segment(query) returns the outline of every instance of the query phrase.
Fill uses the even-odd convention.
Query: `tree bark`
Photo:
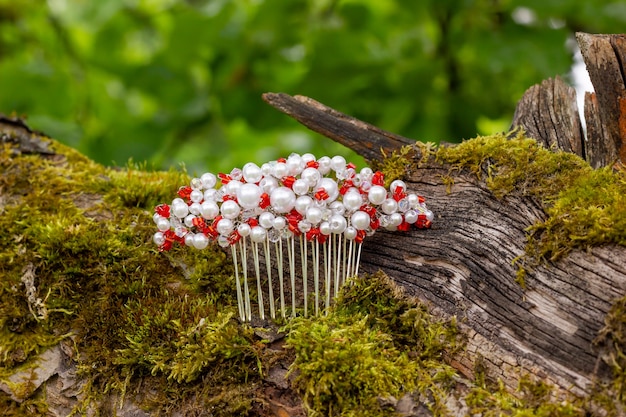
[[[455,176],[451,189],[445,178],[449,173],[449,167],[431,161],[408,174],[406,179],[410,189],[426,196],[429,207],[437,215],[432,229],[404,234],[379,232],[364,243],[361,269],[366,272],[385,271],[410,294],[430,303],[435,311],[445,316],[456,315],[469,340],[466,354],[452,360],[459,371],[472,378],[478,360],[486,367],[489,375],[502,379],[509,388],[514,390],[521,374],[527,373],[551,382],[565,391],[581,394],[589,393],[593,380],[608,378],[610,371],[593,347],[593,343],[614,300],[626,295],[626,248],[614,245],[594,248],[590,252],[574,251],[561,260],[540,265],[527,272],[525,289],[515,281],[517,267],[512,262],[525,251],[527,227],[547,217],[541,204],[536,198],[509,196],[499,200],[476,175],[463,172]],[[585,140],[575,101],[575,91],[557,77],[530,88],[519,103],[513,122],[514,127],[520,127],[546,147],[576,153],[595,167],[625,162],[623,118],[624,77],[622,71],[626,48],[624,37],[577,34],[586,62],[597,64],[590,71],[597,93],[587,95],[586,117],[589,139]],[[348,117],[305,97],[268,93],[263,96],[267,102],[310,128],[347,146],[370,161],[382,160],[381,148],[387,154],[412,141]]]

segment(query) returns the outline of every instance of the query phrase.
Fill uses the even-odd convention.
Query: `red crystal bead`
[[[161,204],[155,207],[155,212],[161,216],[167,218],[171,217],[170,216],[170,209],[169,205],[165,204]]]

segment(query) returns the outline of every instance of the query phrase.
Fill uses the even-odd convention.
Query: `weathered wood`
[[[434,163],[409,174],[410,188],[426,196],[429,207],[437,215],[433,229],[402,234],[385,232],[377,233],[364,243],[361,269],[372,272],[382,269],[411,294],[428,302],[446,315],[456,315],[469,337],[467,354],[458,368],[471,376],[476,355],[483,357],[492,376],[501,378],[510,388],[514,389],[521,369],[537,376],[546,377],[561,388],[580,393],[588,391],[592,380],[607,375],[607,369],[601,366],[596,370],[598,355],[593,351],[592,344],[614,299],[626,294],[626,248],[614,246],[594,249],[591,253],[576,251],[557,263],[538,266],[527,274],[525,290],[515,281],[517,267],[511,262],[525,251],[525,228],[546,217],[540,205],[535,199],[509,196],[499,201],[474,175],[458,175],[448,194],[443,178],[449,172],[446,168]]]
[[[282,93],[264,93],[263,98],[267,103],[297,120],[305,126],[312,130],[336,141],[355,151],[369,161],[380,160],[382,157],[381,150],[388,153],[404,145],[415,143],[412,140],[387,131],[342,113],[305,96],[292,96]]]
[[[528,136],[535,139],[547,148],[553,147],[574,153],[585,159],[584,136],[576,101],[576,92],[574,88],[566,84],[559,76],[546,80],[539,84],[533,86],[527,90],[517,105],[512,124],[512,128],[521,127],[526,131]]]
[[[595,90],[595,96],[590,100],[586,100],[586,105],[592,101],[589,108],[584,110],[587,124],[593,126],[587,133],[589,147],[594,150],[597,160],[591,160],[593,166],[612,164],[618,160],[621,164],[626,164],[626,80],[624,70],[626,63],[626,35],[595,35],[577,32],[576,36],[593,85]]]

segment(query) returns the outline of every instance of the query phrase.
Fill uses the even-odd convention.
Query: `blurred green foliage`
[[[621,1],[593,0],[386,0],[20,0],[0,0],[0,112],[27,114],[31,125],[65,142],[104,164],[124,164],[129,157],[161,167],[185,163],[190,171],[223,171],[251,160],[259,163],[295,152],[336,153],[351,155],[344,148],[307,130],[261,101],[261,93],[269,91],[308,95],[336,109],[408,137],[428,141],[454,141],[507,128],[516,103],[527,87],[548,77],[567,74],[572,64],[572,32],[620,32],[626,21],[626,4]]]

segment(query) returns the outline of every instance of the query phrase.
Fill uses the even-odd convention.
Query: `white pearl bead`
[[[288,169],[285,163],[279,162],[277,162],[272,168],[272,175],[277,178],[280,179],[288,175],[289,170]]]
[[[166,240],[165,237],[165,235],[161,232],[156,232],[153,236],[153,241],[156,245],[160,246],[164,244]]]
[[[324,222],[322,222],[319,227],[320,233],[327,236],[331,234],[332,233],[331,230],[330,223],[326,221]]]
[[[390,225],[394,226],[394,227],[398,226],[402,223],[403,219],[402,215],[399,213],[392,213],[389,217]]]
[[[329,198],[325,201],[328,203],[334,201],[337,197],[339,193],[337,183],[331,178],[326,177],[320,180],[317,185],[317,190],[324,189],[329,196]]]
[[[361,169],[360,174],[363,181],[371,181],[371,180],[373,176],[373,171],[372,169],[368,167],[365,167]]]
[[[305,215],[308,208],[313,204],[313,200],[310,196],[306,195],[304,195],[297,198],[295,204],[295,209],[299,214],[304,215]]]
[[[347,225],[347,221],[346,218],[341,215],[335,215],[331,216],[330,220],[329,218],[330,229],[332,233],[337,234],[343,233],[345,230]]]
[[[159,216],[160,218],[156,221],[157,229],[160,231],[166,231],[170,229],[170,221],[167,219]]]
[[[321,178],[320,172],[315,168],[307,168],[302,171],[300,178],[305,181],[309,187],[313,187],[318,183]]]
[[[370,217],[366,212],[360,211],[356,211],[351,217],[351,223],[354,228],[358,230],[365,230],[369,227],[370,223]]]
[[[259,225],[265,228],[265,229],[269,229],[273,227],[273,222],[275,217],[273,213],[269,212],[264,212],[259,215],[258,221],[259,219]]]
[[[303,159],[305,163],[306,163],[317,160],[316,159],[316,157],[311,153],[306,153],[302,155],[302,159]]]
[[[271,194],[271,193],[274,189],[278,187],[278,182],[275,177],[270,176],[266,176],[260,181],[259,185],[265,194],[266,193]]]
[[[332,214],[336,214],[343,215],[345,214],[345,207],[342,202],[337,201],[333,201],[329,206],[330,211],[331,209]]]
[[[189,206],[189,212],[194,215],[200,215],[201,211],[201,204],[197,202],[193,203]]]
[[[212,219],[213,219],[219,214],[220,210],[217,204],[213,201],[205,201],[201,204],[201,208],[200,212],[203,218],[211,220]]]
[[[237,191],[243,184],[242,182],[234,180],[229,181],[224,187],[222,187],[223,192],[228,195],[235,196],[236,196]]]
[[[406,189],[406,184],[404,181],[400,180],[394,180],[390,185],[390,189],[392,193],[394,193],[398,191],[405,191]],[[397,190],[397,188],[400,188],[400,190]]]
[[[363,199],[360,193],[355,189],[354,190],[350,190],[346,192],[343,197],[343,204],[348,212],[353,212],[359,209],[363,204]]]
[[[381,206],[383,213],[387,214],[391,214],[396,212],[398,207],[397,206],[397,202],[393,199],[389,198],[385,200],[384,200]]]
[[[264,177],[268,176],[272,174],[272,164],[270,163],[265,163],[261,165],[261,170]]]
[[[418,213],[414,210],[409,210],[404,214],[404,218],[406,222],[410,224],[414,224],[417,220],[418,216]]]
[[[222,203],[220,211],[222,215],[225,219],[234,219],[239,215],[241,211],[241,207],[234,200],[228,200]]]
[[[312,224],[315,225],[322,221],[323,212],[320,208],[316,207],[312,206],[314,207],[309,207],[306,211],[306,220]]]
[[[294,192],[290,189],[286,187],[278,187],[271,192],[270,198],[270,202],[272,207],[276,213],[287,213],[293,209],[295,205],[296,199]]]
[[[332,157],[330,165],[331,169],[332,169],[336,172],[338,172],[344,169],[345,169],[346,163],[346,159],[342,156],[337,155],[337,156]]]
[[[251,241],[255,243],[260,243],[264,241],[266,239],[267,233],[265,229],[261,227],[257,226],[256,226],[251,229],[250,236]]]
[[[263,177],[263,173],[261,168],[257,165],[251,162],[244,164],[242,170],[243,178],[245,182],[250,183],[258,183]]]
[[[306,180],[301,179],[297,179],[292,185],[292,189],[296,195],[302,195],[306,194],[309,190],[309,185]]]
[[[298,228],[301,233],[307,233],[311,228],[311,223],[305,220],[300,220],[302,221],[298,222]]]
[[[217,222],[216,230],[217,230],[219,234],[226,236],[230,235],[234,229],[234,224],[232,220],[226,218],[222,218],[219,222]]]
[[[199,202],[203,200],[204,194],[202,191],[195,189],[190,193],[190,200],[193,202]]]
[[[251,234],[251,227],[249,224],[245,223],[242,223],[237,226],[237,231],[240,236],[245,237]]]
[[[429,221],[433,221],[434,219],[434,213],[432,211],[428,210],[426,210],[425,214],[426,216]]]
[[[345,229],[344,234],[345,238],[346,238],[349,240],[354,240],[357,236],[357,230],[353,227],[350,226]]]
[[[368,199],[372,204],[376,205],[380,205],[384,202],[387,197],[387,190],[383,186],[375,185],[369,189],[368,194]]]
[[[318,164],[318,171],[319,171],[321,175],[326,175],[330,170],[331,158],[327,156],[323,156],[317,160]]]
[[[207,201],[217,201],[217,195],[218,191],[217,190],[212,188],[213,189],[209,189],[204,192],[204,200]]]
[[[193,238],[193,244],[196,249],[205,249],[208,245],[209,241],[208,237],[201,233],[197,233]]]
[[[245,209],[252,209],[258,206],[259,202],[262,192],[261,188],[253,183],[246,183],[241,186],[237,191],[237,199],[239,204]]]
[[[171,212],[177,217],[182,219],[183,218],[189,214],[189,208],[187,204],[183,202],[181,203],[173,204],[171,208]]]
[[[415,194],[409,194],[407,197],[407,199],[411,208],[415,208],[418,207],[419,203],[419,197]]]
[[[193,233],[187,233],[184,238],[184,242],[185,246],[194,247],[194,238],[195,234]]]
[[[214,188],[217,183],[217,177],[212,173],[205,173],[199,178],[202,180],[204,188],[206,189],[210,189]]]
[[[280,217],[275,217],[273,223],[273,227],[278,230],[281,230],[286,228],[287,223],[285,218],[278,216]]]
[[[193,227],[193,220],[197,217],[192,214],[190,214],[184,218],[184,224],[189,228]]]
[[[291,154],[287,159],[286,163],[288,170],[288,175],[296,176],[300,174],[306,167],[306,163],[300,155],[296,154]]]

